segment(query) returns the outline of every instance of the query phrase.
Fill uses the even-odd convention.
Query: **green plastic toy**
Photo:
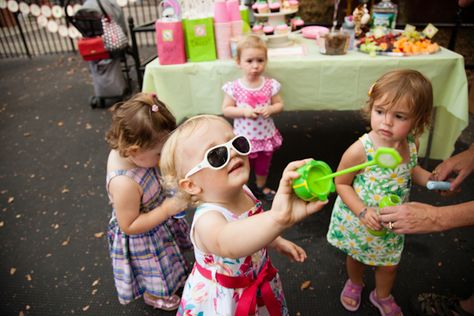
[[[335,191],[335,186],[333,180],[334,177],[356,171],[376,164],[384,168],[394,168],[402,162],[402,158],[394,148],[381,147],[376,150],[373,160],[333,173],[330,167],[325,162],[321,161],[312,160],[303,166],[297,169],[297,171],[300,175],[300,177],[294,180],[292,186],[295,193],[298,197],[306,201],[326,200],[329,194]]]
[[[356,171],[373,165],[377,165],[383,168],[388,168],[393,169],[399,165],[402,161],[402,158],[396,150],[392,148],[384,147],[379,147],[375,153],[374,159],[358,165],[324,176],[315,180],[316,181],[327,180],[325,179],[331,178]]]
[[[401,204],[401,200],[400,197],[394,194],[390,194],[385,196],[380,200],[379,205],[379,209],[377,209],[377,213],[381,209],[387,206],[393,206]],[[367,227],[367,231],[371,234],[375,236],[382,237],[386,235],[388,231],[385,227],[380,230],[373,230]]]

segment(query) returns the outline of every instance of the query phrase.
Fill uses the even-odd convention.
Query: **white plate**
[[[256,17],[267,17],[276,16],[289,15],[298,12],[298,10],[289,10],[287,11],[282,11],[274,13],[254,13],[252,14]]]

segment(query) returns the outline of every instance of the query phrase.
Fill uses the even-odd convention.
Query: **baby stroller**
[[[129,66],[127,60],[127,55],[131,50],[127,44],[127,47],[118,51],[111,53],[106,57],[101,59],[88,61],[88,65],[93,82],[94,91],[94,95],[90,97],[90,106],[95,109],[97,106],[106,107],[124,99],[131,91],[131,79],[129,75]],[[103,35],[102,18],[107,15],[120,26],[126,35],[126,26],[124,17],[121,8],[116,4],[115,0],[86,0],[80,9],[70,16],[66,9],[72,0],[66,0],[65,5],[65,14],[67,21],[75,27],[82,34],[83,38],[91,38]]]

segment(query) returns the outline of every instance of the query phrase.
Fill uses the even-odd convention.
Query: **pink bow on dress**
[[[249,94],[247,98],[247,104],[248,104],[253,107],[257,106],[256,105],[264,103],[267,99],[265,95],[259,94]]]

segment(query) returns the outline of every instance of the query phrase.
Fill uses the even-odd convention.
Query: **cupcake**
[[[281,24],[277,26],[276,26],[274,31],[276,35],[281,35],[288,34],[290,30],[287,24]]]
[[[301,19],[302,18],[298,16],[292,19],[291,20],[291,29],[294,31],[300,30],[304,25],[304,21]]]
[[[274,33],[274,27],[272,26],[268,25],[264,27],[263,26],[263,31],[265,35],[273,35]]]
[[[258,7],[259,3],[257,2],[256,2],[251,6],[253,7],[251,7],[254,13],[258,13]]]
[[[290,6],[289,1],[286,0],[282,2],[281,9],[283,11],[288,11],[290,10]]]
[[[252,28],[252,32],[257,35],[263,35],[264,33],[263,29],[263,25],[261,24],[255,24]]]
[[[280,3],[278,2],[272,2],[274,3],[270,3],[269,6],[271,13],[278,13],[280,10]]]
[[[289,6],[290,10],[298,10],[299,6],[299,2],[296,0],[289,0],[288,3],[289,1]]]
[[[267,3],[259,3],[257,7],[259,15],[260,14],[266,14],[270,13],[269,7]]]

